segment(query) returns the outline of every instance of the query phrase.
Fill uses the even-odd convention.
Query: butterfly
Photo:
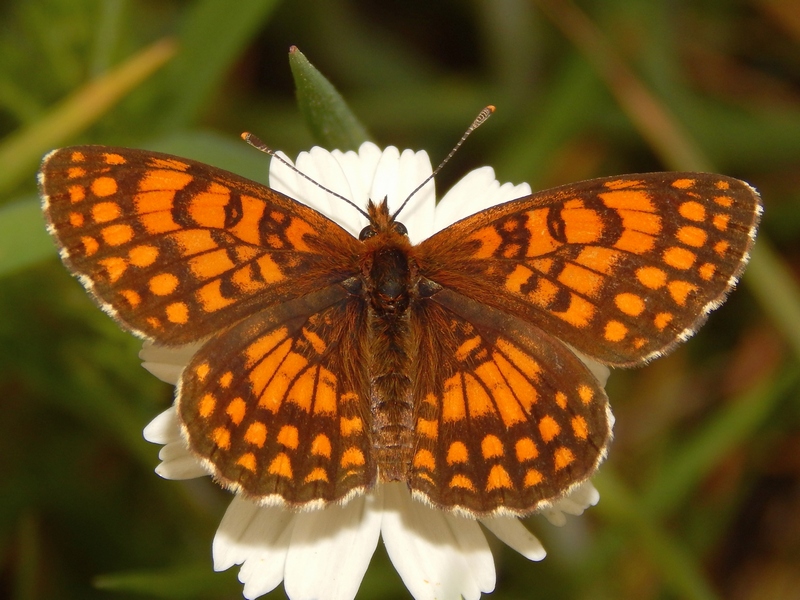
[[[385,200],[369,201],[366,226],[357,238],[327,217],[278,191],[209,165],[156,152],[99,146],[76,146],[53,151],[45,157],[38,177],[45,215],[64,262],[105,311],[131,332],[165,346],[204,343],[183,371],[175,398],[185,443],[220,484],[258,502],[305,509],[348,500],[381,482],[404,481],[416,497],[441,508],[474,515],[526,515],[555,501],[591,476],[606,454],[611,432],[608,400],[602,387],[574,350],[609,366],[640,366],[689,338],[728,294],[746,265],[762,210],[758,193],[748,184],[726,176],[697,173],[650,173],[594,179],[528,195],[464,218],[415,245]]]

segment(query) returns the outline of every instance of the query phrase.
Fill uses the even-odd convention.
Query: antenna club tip
[[[485,110],[489,112],[490,114],[495,112],[496,111],[496,107],[493,105],[489,105],[487,106],[486,106]]]
[[[249,141],[248,140],[252,134],[248,132],[243,132],[240,134],[240,138],[245,141]]]

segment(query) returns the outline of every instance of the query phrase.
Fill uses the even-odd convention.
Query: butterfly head
[[[395,220],[395,216],[389,213],[387,200],[385,198],[382,202],[376,203],[370,200],[368,206],[368,213],[369,225],[363,228],[359,235],[359,241],[365,241],[381,234],[386,234],[389,239],[399,237],[408,240],[408,232],[406,226]]]

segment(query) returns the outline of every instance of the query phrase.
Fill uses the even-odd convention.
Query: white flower
[[[370,493],[346,503],[308,512],[294,512],[278,507],[263,507],[237,496],[230,505],[213,540],[214,569],[223,570],[242,564],[238,577],[244,584],[243,596],[252,600],[283,584],[291,600],[354,599],[380,536],[394,565],[415,599],[476,599],[495,588],[495,570],[491,552],[479,522],[495,536],[530,560],[540,561],[546,554],[540,542],[516,518],[498,517],[476,520],[437,510],[413,499],[404,483],[378,484]],[[300,155],[295,165],[305,174],[364,208],[369,198],[380,200],[387,197],[391,213],[432,171],[427,153],[384,149],[365,142],[357,152],[329,152],[318,147]],[[460,219],[490,206],[531,193],[528,185],[499,184],[491,168],[485,167],[469,173],[436,204],[433,180],[417,193],[401,214],[412,243],[417,243]],[[273,159],[270,170],[270,186],[329,216],[356,236],[368,222],[359,212]],[[168,479],[188,479],[208,474],[189,451],[181,435],[174,406],[155,418],[144,430],[146,440],[163,445],[156,473]],[[182,370],[200,345],[166,350],[146,343],[141,353],[144,367],[163,380],[176,385]],[[568,496],[540,513],[555,525],[564,524],[566,514],[577,515],[600,499],[591,482],[585,482]],[[582,357],[603,386],[608,376],[607,368]]]

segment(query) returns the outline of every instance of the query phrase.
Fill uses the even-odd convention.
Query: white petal
[[[142,366],[152,374],[166,383],[176,385],[184,368],[198,350],[202,347],[202,343],[190,344],[175,348],[168,348],[145,341],[139,354],[139,358],[143,361]]]
[[[565,514],[576,515],[581,515],[588,507],[596,505],[599,501],[599,493],[590,481],[586,481],[574,489],[564,498],[558,501],[551,507],[542,511],[541,515],[545,517],[550,523],[556,526],[563,526],[566,522],[566,518]]]
[[[397,483],[384,485],[384,515],[381,532],[389,557],[415,600],[448,600],[463,597],[467,600],[478,600],[482,591],[487,592],[494,588],[494,568],[491,553],[476,521],[455,517],[413,500],[405,485]]]
[[[143,434],[144,439],[151,443],[164,444],[181,440],[180,426],[175,406],[172,406],[155,417],[144,429]]]
[[[175,480],[185,480],[209,475],[196,458],[191,454],[183,440],[164,445],[159,453],[159,458],[163,461],[156,467],[155,471],[158,475],[166,479]]]
[[[283,579],[287,552],[296,514],[274,507],[262,507],[236,496],[228,508],[215,536],[212,548],[215,570],[219,571],[227,569],[236,564],[242,564],[239,574],[239,579],[244,585],[243,595],[251,600],[269,592],[279,585]]]
[[[535,561],[539,561],[545,558],[546,553],[541,543],[517,518],[509,517],[497,517],[493,518],[481,519],[481,523],[495,535],[500,540],[510,547],[530,560]]]
[[[368,494],[354,499],[344,506],[331,506],[321,510],[300,513],[296,515],[287,558],[284,584],[287,596],[294,600],[352,600],[357,592],[378,542],[380,531],[381,513],[380,509],[381,499],[380,494]]]

